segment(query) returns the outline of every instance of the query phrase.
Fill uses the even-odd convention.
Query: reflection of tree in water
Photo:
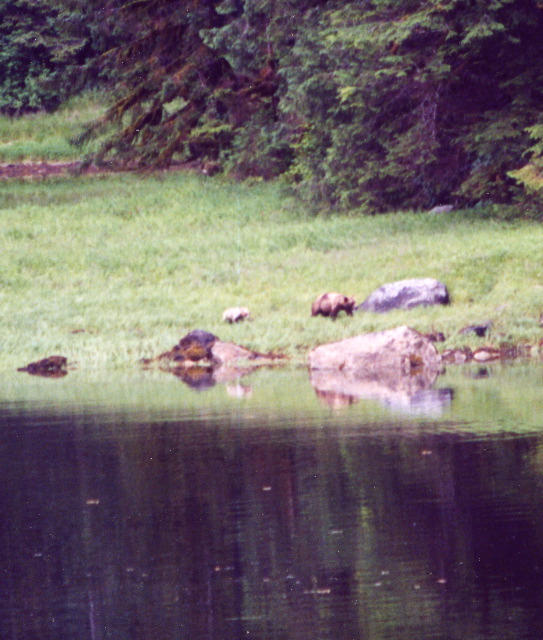
[[[542,535],[540,472],[531,455],[539,444],[537,437],[469,441],[456,434],[390,430],[368,433],[327,426],[271,429],[234,422],[217,426],[207,420],[139,425],[74,419],[37,431],[20,416],[5,428],[1,453],[3,537],[1,591],[11,594],[0,622],[2,637],[50,637],[56,630],[66,637],[205,638],[217,639],[246,637],[306,639],[412,637],[483,637],[486,629],[505,623],[505,609],[526,632],[539,630]],[[511,636],[505,624],[502,637]]]

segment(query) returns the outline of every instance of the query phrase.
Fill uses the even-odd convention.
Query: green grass
[[[287,196],[279,183],[242,185],[192,174],[168,173],[149,177],[126,175],[6,182],[0,184],[0,368],[13,368],[48,355],[61,354],[83,367],[136,368],[140,358],[152,356],[172,347],[185,333],[198,327],[259,351],[280,350],[302,363],[309,349],[319,343],[406,324],[422,331],[441,330],[449,340],[439,348],[465,344],[538,343],[543,332],[537,320],[543,307],[543,230],[537,223],[493,221],[461,212],[441,216],[407,213],[373,217],[309,216],[300,204]],[[385,314],[358,313],[352,318],[341,315],[337,322],[310,316],[311,303],[318,294],[332,289],[354,296],[358,302],[383,283],[409,277],[436,277],[449,287],[452,305]],[[255,321],[232,326],[221,323],[222,310],[237,305],[249,306]],[[495,327],[486,339],[457,335],[462,326],[491,319]]]
[[[12,118],[0,115],[0,163],[11,163],[27,161],[68,161],[76,159],[81,155],[81,149],[71,144],[70,140],[79,133],[83,126],[97,117],[104,111],[104,105],[100,95],[90,94],[79,96],[67,102],[62,108],[51,114],[39,113],[19,118]]]

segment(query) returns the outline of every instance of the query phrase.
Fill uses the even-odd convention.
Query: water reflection
[[[157,413],[92,411],[75,403],[58,406],[17,402],[4,403],[0,415],[0,509],[2,540],[0,547],[0,638],[154,638],[186,638],[351,639],[540,638],[543,619],[543,430],[522,430],[522,406],[507,428],[484,427],[470,432],[458,416],[471,410],[474,394],[485,416],[487,403],[507,415],[508,396],[488,379],[442,380],[443,389],[455,388],[447,420],[396,420],[393,412],[371,424],[362,412],[364,399],[338,413],[316,411],[319,401],[305,379],[314,410],[277,406],[277,399],[297,389],[297,379],[285,379],[262,406],[256,400],[274,384],[272,376],[252,380],[252,395],[243,388],[209,390],[206,394],[181,394],[182,413],[172,409],[157,419]],[[67,381],[42,381],[47,394]],[[221,394],[222,410],[208,410]],[[526,397],[530,397],[530,387],[522,382]]]
[[[334,409],[344,408],[362,399],[376,400],[392,409],[410,413],[439,415],[450,405],[453,397],[453,390],[449,388],[433,388],[439,373],[432,371],[422,370],[407,375],[400,372],[386,370],[372,375],[363,375],[342,371],[312,370],[310,374],[310,380],[318,398],[326,405]]]
[[[227,366],[216,367],[206,366],[194,366],[190,367],[180,367],[170,372],[183,382],[189,387],[198,391],[202,391],[210,388],[218,384],[225,384],[227,389],[238,386],[237,384],[240,379],[249,375],[258,369],[258,367],[242,367],[238,368]]]

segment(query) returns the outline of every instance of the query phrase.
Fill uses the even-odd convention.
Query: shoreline
[[[161,371],[167,373],[185,372],[194,369],[232,368],[238,370],[241,377],[261,368],[309,368],[308,361],[309,353],[317,347],[327,343],[321,343],[307,349],[303,358],[292,356],[281,350],[267,354],[258,354],[260,358],[235,360],[213,365],[207,361],[202,363],[192,362],[177,364],[173,361],[161,362],[166,354],[158,354],[151,358],[142,358],[134,362],[122,365],[108,365],[106,356],[102,360],[103,366],[81,367],[77,359],[72,360],[65,356],[58,354],[45,355],[37,360],[21,364],[14,369],[0,367],[0,371],[26,372],[32,375],[47,377],[61,377],[71,371],[102,371],[107,372],[118,371]],[[510,345],[499,347],[480,345],[473,348],[468,346],[447,348],[442,351],[437,350],[442,366],[461,365],[482,365],[490,363],[542,360],[543,353],[540,345],[519,344],[515,346]],[[218,340],[221,344],[230,345],[238,350],[249,351],[243,346]]]

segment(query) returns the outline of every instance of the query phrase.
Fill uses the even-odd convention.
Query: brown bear
[[[353,316],[353,310],[356,304],[355,299],[335,292],[328,292],[318,297],[312,305],[311,315],[316,316],[320,314],[326,317],[330,317],[335,320],[339,312],[343,310],[349,315]]]

